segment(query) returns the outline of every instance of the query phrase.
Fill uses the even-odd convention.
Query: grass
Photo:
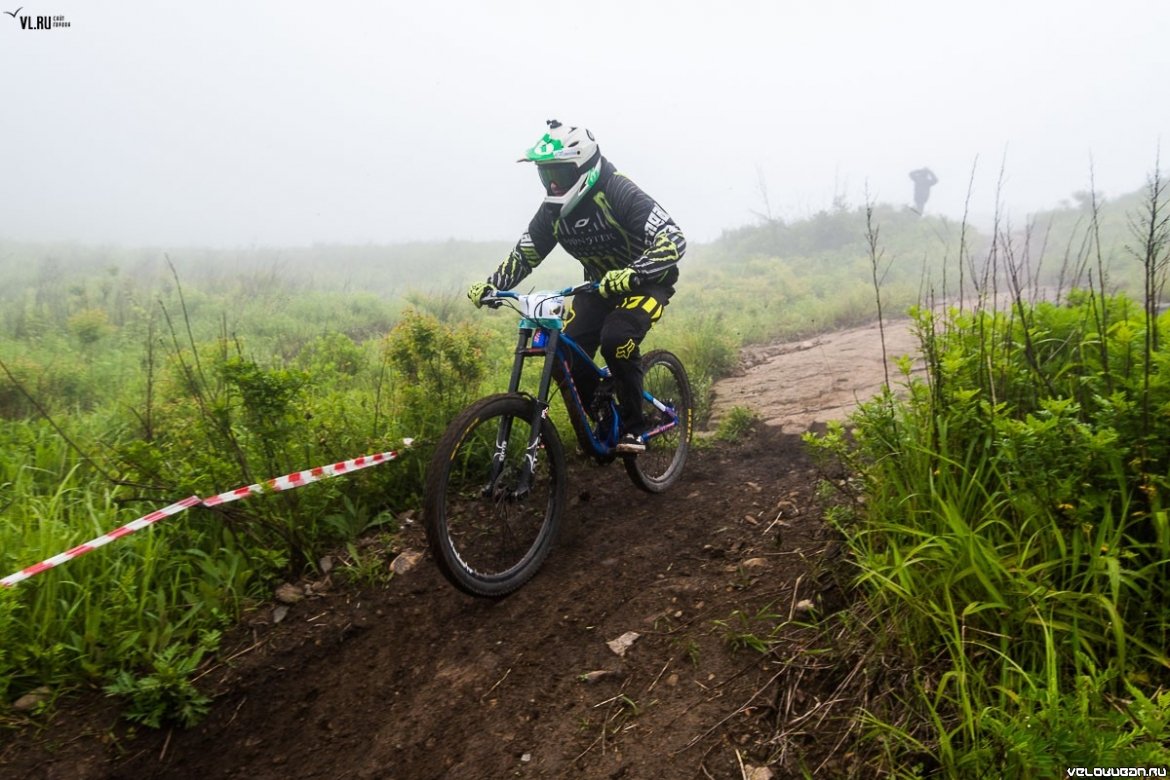
[[[1107,292],[1104,264],[1084,263],[1089,288],[1065,294],[1063,303],[1027,303],[1009,262],[1010,309],[981,294],[975,309],[953,309],[941,317],[926,309],[916,313],[928,375],[921,380],[903,377],[909,393],[903,401],[885,395],[863,405],[851,421],[851,436],[839,425],[809,443],[820,453],[840,461],[863,487],[863,502],[842,494],[850,509],[828,513],[850,548],[864,613],[884,616],[871,654],[908,671],[911,682],[895,709],[870,710],[862,719],[882,773],[901,777],[936,772],[949,777],[1054,777],[1075,766],[1165,766],[1170,763],[1165,727],[1170,705],[1166,574],[1170,568],[1165,494],[1170,484],[1170,432],[1164,418],[1148,413],[1170,399],[1167,344],[1155,336],[1170,325],[1150,315],[1157,306]],[[1166,282],[1165,243],[1153,242],[1158,257],[1142,259],[1147,271],[1157,268],[1155,290]],[[999,256],[1013,256],[1006,243]]]

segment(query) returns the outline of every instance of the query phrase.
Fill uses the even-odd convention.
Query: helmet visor
[[[548,195],[558,196],[567,193],[577,181],[580,175],[576,164],[571,162],[557,162],[559,163],[538,164],[537,168],[541,181]]]

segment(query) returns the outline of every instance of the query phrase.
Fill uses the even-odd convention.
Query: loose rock
[[[13,710],[17,712],[30,712],[34,710],[39,706],[48,701],[51,695],[51,690],[47,687],[43,686],[35,689],[17,699],[12,706]]]
[[[303,599],[305,594],[303,589],[295,585],[285,582],[276,589],[275,594],[276,600],[284,604],[293,604],[297,603]]]
[[[641,637],[639,633],[631,631],[625,633],[617,638],[608,642],[607,645],[615,654],[624,657],[628,649]]]
[[[391,570],[397,575],[401,575],[405,574],[415,567],[422,557],[422,553],[417,551],[405,550],[396,557],[391,564]]]

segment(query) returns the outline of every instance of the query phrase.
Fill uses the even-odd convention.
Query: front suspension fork
[[[548,414],[548,398],[560,331],[550,330],[544,348],[544,363],[530,423],[531,434],[526,446],[524,461],[514,488],[506,497],[511,500],[521,500],[531,489],[540,447],[542,425]],[[495,451],[485,495],[494,494],[506,461],[508,443],[510,438],[512,421],[508,416],[499,421]],[[518,393],[525,359],[535,352],[527,347],[533,329],[520,328],[509,387],[509,393]]]

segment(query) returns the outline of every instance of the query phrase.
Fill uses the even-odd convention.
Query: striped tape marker
[[[230,491],[205,499],[194,495],[132,521],[95,539],[1,579],[0,587],[11,587],[18,583],[49,569],[53,568],[109,543],[197,505],[212,507],[249,497],[267,491],[280,492],[325,479],[350,473],[397,459],[400,455],[396,450],[361,457],[333,464],[286,475]],[[413,439],[403,439],[404,447],[411,447]]]
[[[279,492],[295,488],[327,478],[350,473],[396,459],[400,456],[396,450],[360,457],[330,465],[315,468],[271,479],[264,482],[237,488],[200,501],[204,507],[212,507],[238,500],[267,491]],[[408,439],[404,441],[408,447],[413,440]]]
[[[158,521],[199,504],[201,500],[198,496],[192,496],[132,521],[95,539],[25,569],[0,580],[0,586],[10,587],[37,574],[60,565],[122,537],[146,527]]]

